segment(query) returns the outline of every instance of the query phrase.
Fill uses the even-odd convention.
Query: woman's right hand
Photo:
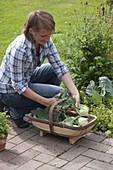
[[[28,87],[22,94],[26,97],[32,100],[45,106],[50,106],[55,103],[58,99],[53,97],[54,98],[46,98],[42,96],[40,96],[40,95],[36,93]]]
[[[45,106],[50,106],[54,104],[58,99],[56,98],[46,98],[41,102],[40,103]]]

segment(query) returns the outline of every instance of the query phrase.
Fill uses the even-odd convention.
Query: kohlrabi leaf
[[[73,126],[73,123],[75,119],[74,117],[68,117],[63,121],[61,123],[69,126]]]
[[[99,104],[102,100],[102,96],[100,96],[100,94],[95,90],[92,91],[92,96],[90,97],[90,101],[96,104]]]
[[[89,85],[87,86],[86,91],[86,95],[87,93],[90,97],[91,96],[93,95],[93,91],[95,88],[95,82],[92,80],[91,80]]]
[[[102,97],[103,96],[107,93],[106,92],[110,93],[108,94],[113,97],[113,89],[112,82],[108,79],[110,78],[103,76],[105,77],[99,77],[99,87],[101,87],[102,88],[101,93]]]
[[[37,118],[44,119],[48,120],[49,118],[49,117],[48,113],[46,109],[36,108],[38,109],[34,110],[31,111],[32,115],[32,116],[36,116]]]

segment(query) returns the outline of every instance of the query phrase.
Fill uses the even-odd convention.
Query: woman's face
[[[31,29],[30,27],[29,31],[32,35],[37,45],[38,44],[43,45],[47,43],[49,40],[52,33],[52,31],[44,29],[41,29],[41,30],[37,32],[33,31],[32,27]]]

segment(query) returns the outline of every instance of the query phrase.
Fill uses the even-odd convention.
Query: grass
[[[81,1],[82,1],[83,5],[86,1],[86,0],[67,0],[41,0],[0,0],[0,64],[5,53],[6,49],[9,44],[16,36],[20,34],[23,27],[24,22],[29,12],[36,10],[36,9],[45,10],[49,11],[54,17],[56,24],[56,34],[52,36],[60,36],[60,38],[67,32],[69,28],[68,26],[71,21],[72,21],[73,17],[73,13],[75,9],[76,9],[80,17],[80,19],[83,14],[83,10],[82,8]],[[96,9],[99,4],[105,1],[103,0],[89,0],[86,2],[90,2],[89,14],[93,13]]]

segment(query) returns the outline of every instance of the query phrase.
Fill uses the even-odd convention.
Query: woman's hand
[[[77,108],[80,103],[80,96],[78,90],[73,81],[69,72],[65,74],[64,74],[61,79],[65,85],[68,89],[70,93],[72,96],[73,97],[76,99],[75,107],[76,106]]]
[[[54,104],[58,99],[56,98],[45,98],[45,99],[41,101],[43,102],[39,102],[43,105],[46,106],[50,106]]]
[[[76,101],[75,105],[77,108],[80,103],[80,98],[79,94],[75,94],[71,96],[76,99]]]
[[[46,98],[42,96],[40,96],[40,95],[36,93],[28,87],[26,90],[26,91],[23,92],[23,95],[28,98],[32,100],[45,106],[50,106],[55,103],[58,99],[53,97],[54,98]]]

